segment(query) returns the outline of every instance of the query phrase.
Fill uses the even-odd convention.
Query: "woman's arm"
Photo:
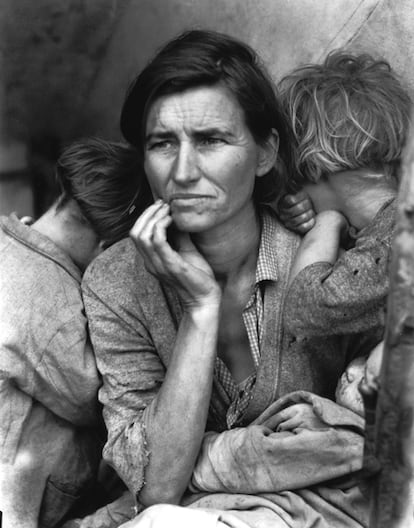
[[[178,503],[189,482],[204,433],[211,394],[218,330],[221,292],[210,267],[193,245],[188,234],[177,235],[176,244],[178,251],[173,250],[168,241],[166,230],[172,221],[167,204],[158,201],[144,212],[131,230],[131,237],[144,258],[147,268],[164,283],[170,284],[178,293],[183,307],[183,315],[166,375],[159,392],[145,412],[145,422],[148,446],[151,453],[145,475],[146,482],[138,497],[145,506],[158,503]]]
[[[331,401],[303,391],[299,391],[285,396],[273,404],[251,425],[219,433],[206,433],[191,481],[191,491],[235,493],[272,493],[297,489],[315,485],[337,478],[345,478],[362,467],[362,456],[364,441],[364,422],[361,417]]]
[[[84,282],[84,299],[98,365],[103,377],[103,387],[100,394],[109,435],[103,454],[144,505],[163,502],[178,503],[188,484],[204,433],[211,393],[221,293],[210,268],[188,239],[180,238],[178,251],[173,250],[167,241],[166,228],[170,220],[167,208],[160,212],[159,204],[149,208],[137,222],[130,235],[142,255],[137,255],[127,243],[129,254],[123,248],[113,257],[103,254],[87,272]],[[177,331],[159,282],[153,275],[161,278],[179,293],[183,314]],[[145,271],[142,259],[152,275]],[[122,259],[127,260],[124,264],[116,262]]]
[[[140,492],[139,499],[146,506],[162,502],[167,503],[178,503],[189,482],[204,433],[210,399],[215,355],[218,320],[218,312],[208,308],[183,314],[170,364],[163,384],[159,392],[144,413],[148,447],[150,453],[148,465],[145,472],[145,485]]]

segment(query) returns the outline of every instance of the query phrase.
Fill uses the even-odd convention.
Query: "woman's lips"
[[[211,196],[199,194],[175,194],[170,197],[169,202],[171,206],[180,207],[190,207],[197,204],[202,202],[211,198]]]
[[[208,198],[210,196],[202,194],[198,194],[192,193],[194,194],[186,193],[176,193],[178,194],[174,194],[169,198],[169,202],[171,202],[177,200],[188,200],[204,198]]]

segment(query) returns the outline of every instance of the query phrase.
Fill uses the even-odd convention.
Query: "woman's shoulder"
[[[111,285],[121,285],[134,283],[151,280],[155,280],[146,269],[142,258],[131,239],[127,238],[116,243],[107,249],[92,261],[85,272],[82,283],[87,286],[93,289],[107,288]]]

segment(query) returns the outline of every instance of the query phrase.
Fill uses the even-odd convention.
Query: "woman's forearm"
[[[185,312],[178,331],[174,349],[164,382],[157,395],[145,412],[148,448],[150,452],[148,465],[145,470],[145,484],[139,495],[140,501],[146,506],[157,503],[178,503],[189,482],[204,434],[212,388],[212,383],[216,350],[219,313],[219,304],[204,307]]]

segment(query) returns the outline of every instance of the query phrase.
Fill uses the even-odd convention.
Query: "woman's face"
[[[234,97],[225,87],[217,85],[210,87],[199,87],[175,94],[160,97],[151,106],[147,118],[145,144],[145,171],[154,196],[170,204],[172,217],[179,230],[190,232],[202,232],[230,221],[237,221],[246,209],[253,207],[252,195],[256,176],[267,174],[274,162],[276,144],[264,147],[257,145],[245,122],[243,111]]]

